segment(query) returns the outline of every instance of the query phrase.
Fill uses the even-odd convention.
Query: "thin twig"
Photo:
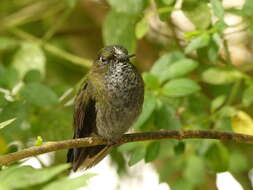
[[[51,53],[56,55],[71,62],[75,64],[80,65],[84,67],[90,67],[92,62],[91,60],[80,57],[70,53],[49,43],[45,42],[44,44],[43,41],[36,37],[24,31],[17,28],[13,28],[10,30],[8,30],[12,33],[22,39],[23,39],[41,44],[44,48],[46,50]]]
[[[115,141],[116,145],[118,145],[130,142],[143,141],[149,140],[172,139],[179,139],[179,140],[192,138],[207,139],[217,139],[223,141],[231,141],[239,143],[246,143],[253,144],[253,136],[228,132],[217,131],[211,130],[210,131],[206,130],[172,130],[168,131],[150,132],[127,134],[123,135],[123,136]],[[78,147],[84,147],[100,145],[108,144],[109,142],[107,140],[97,137],[89,137],[85,138],[76,139],[68,140],[44,143],[42,146],[36,146],[25,149],[18,152],[8,154],[0,157],[0,165],[7,165],[22,159],[29,157],[34,156],[45,153],[64,149],[68,149]]]

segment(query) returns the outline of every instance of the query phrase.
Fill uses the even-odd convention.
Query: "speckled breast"
[[[104,95],[106,96],[106,102],[100,103],[98,102],[96,106],[97,108],[97,124],[98,134],[106,138],[115,138],[119,137],[127,131],[137,118],[141,111],[143,102],[143,96],[144,92],[143,81],[140,75],[132,64],[128,62],[119,62],[110,65],[110,67],[105,75],[104,79],[105,89]]]

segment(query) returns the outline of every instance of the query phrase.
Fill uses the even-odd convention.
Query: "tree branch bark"
[[[115,146],[130,142],[143,141],[150,140],[173,139],[178,139],[178,140],[194,138],[205,139],[217,139],[223,141],[231,141],[239,143],[246,143],[253,144],[253,136],[247,135],[228,132],[204,130],[165,130],[157,132],[149,132],[126,134],[120,138],[115,140]],[[89,137],[85,138],[75,139],[52,142],[48,142],[40,146],[35,146],[16,152],[1,156],[0,157],[0,165],[7,165],[22,159],[29,157],[34,156],[45,153],[64,149],[68,149],[78,147],[86,147],[99,145],[110,144],[108,140],[102,138],[96,137]]]

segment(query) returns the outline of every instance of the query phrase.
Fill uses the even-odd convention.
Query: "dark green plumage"
[[[100,51],[93,65],[75,99],[74,120],[74,138],[80,138],[90,136],[100,136],[110,140],[112,140],[121,136],[127,131],[137,118],[141,111],[143,102],[144,90],[143,80],[134,66],[130,63],[129,59],[133,55],[129,55],[126,49],[120,46],[114,45],[116,46],[107,46]],[[74,172],[79,168],[90,168],[96,164],[105,157],[107,153],[111,150],[112,146],[106,146],[101,146],[70,149],[68,153],[68,162],[72,162]]]

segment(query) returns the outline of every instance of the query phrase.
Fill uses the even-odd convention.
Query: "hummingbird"
[[[86,76],[75,99],[73,119],[74,139],[95,136],[101,137],[111,142],[116,139],[121,137],[133,124],[141,112],[144,98],[144,85],[142,77],[134,65],[130,63],[130,58],[136,56],[133,54],[129,55],[127,49],[119,45],[114,45],[110,46],[106,46],[100,50],[90,70]],[[114,145],[110,144],[111,145],[101,145],[90,147],[73,148],[68,151],[67,158],[67,162],[71,162],[73,171],[80,169],[87,169],[95,165],[103,159],[112,149]]]

